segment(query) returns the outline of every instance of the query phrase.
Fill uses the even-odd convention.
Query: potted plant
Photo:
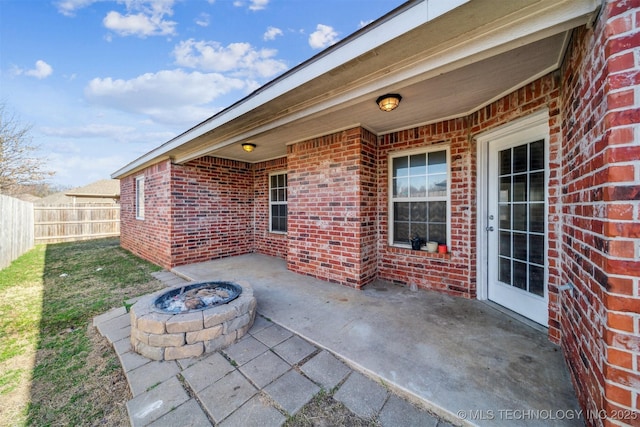
[[[413,250],[420,250],[423,245],[426,242],[420,236],[416,234],[415,236],[410,239],[411,245]]]

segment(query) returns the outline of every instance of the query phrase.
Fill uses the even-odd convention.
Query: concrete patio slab
[[[427,291],[412,291],[406,287],[378,281],[359,291],[287,271],[285,260],[257,254],[250,254],[174,268],[175,273],[195,281],[210,279],[250,282],[257,298],[259,313],[317,346],[335,352],[353,368],[380,379],[405,396],[447,418],[460,423],[497,426],[512,424],[510,419],[461,419],[483,411],[492,411],[497,414],[510,410],[527,410],[580,411],[561,351],[548,340],[545,332],[519,321],[482,301],[462,299]],[[581,419],[564,419],[561,425],[583,425]]]
[[[333,355],[327,351],[322,351],[316,355],[300,367],[301,371],[311,379],[322,386],[326,390],[330,390],[336,386],[350,373],[350,369]]]
[[[269,320],[268,320],[262,316],[256,316],[253,324],[251,329],[256,333],[260,332],[263,329],[271,326],[275,324]]]
[[[195,399],[189,399],[189,400],[161,417],[149,425],[149,427],[165,427],[178,426],[201,427],[210,427],[211,423]]]
[[[175,362],[169,361],[157,362],[159,361],[150,361],[150,362],[126,373],[127,378],[131,392],[134,397],[145,392],[149,389],[177,375],[180,371]]]
[[[286,329],[276,325],[272,325],[254,333],[253,337],[257,339],[264,344],[269,347],[273,347],[279,344],[289,338],[293,336],[293,335],[290,331]]]
[[[125,373],[137,368],[138,368],[147,363],[149,363],[149,359],[146,358],[132,351],[129,351],[118,355],[122,366]]]
[[[245,364],[238,369],[252,382],[259,388],[265,387],[290,369],[292,367],[271,351],[267,351]]]
[[[125,353],[133,351],[131,346],[130,335],[128,335],[122,339],[112,343],[115,351],[118,356]]]
[[[175,275],[168,271],[164,270],[162,271],[152,273],[153,277],[161,281],[168,287],[172,287],[182,285],[188,282],[182,278]]]
[[[268,347],[256,339],[249,335],[249,336],[246,335],[236,343],[231,345],[225,349],[223,349],[223,353],[227,355],[231,360],[241,366],[268,350]]]
[[[257,394],[248,401],[241,407],[226,419],[220,423],[220,427],[277,427],[282,425],[286,419],[279,411],[269,404],[263,395]]]
[[[127,407],[129,414],[132,427],[145,426],[187,401],[189,397],[184,389],[176,377],[171,378],[155,387],[148,392],[134,398],[127,403]]]
[[[322,389],[305,377],[294,370],[290,370],[263,389],[274,401],[290,415],[294,415]]]
[[[111,344],[124,338],[129,334],[130,322],[129,314],[125,312],[125,314],[115,317],[97,324],[98,329],[101,334],[106,337]]]
[[[320,391],[321,387],[299,372],[297,366],[322,353],[328,354],[296,335],[268,349],[253,336],[273,337],[277,339],[264,339],[272,344],[281,341],[277,337],[290,334],[278,330],[262,333],[265,329],[274,326],[273,322],[259,315],[245,338],[248,342],[235,349],[239,357],[250,359],[244,366],[240,367],[233,363],[220,351],[207,355],[176,360],[175,362],[155,362],[145,358],[138,358],[131,350],[129,336],[112,344],[120,359],[132,392],[136,395],[127,406],[131,420],[136,418],[135,425],[146,424],[154,419],[150,426],[201,425],[281,425],[285,415],[297,412]],[[261,385],[269,382],[271,377],[277,377],[279,372],[274,373],[274,358],[279,359],[282,354],[288,358],[276,363],[285,372],[259,392],[242,373],[241,368],[249,375],[272,373],[258,381]],[[346,369],[345,378],[354,372],[333,356],[329,357],[323,355],[307,367],[334,369]],[[214,423],[212,415],[207,408],[215,408],[220,405],[227,409],[214,415],[223,421]],[[96,322],[96,326],[112,320],[114,316],[101,316]],[[183,403],[185,393],[197,396]],[[171,405],[168,411],[163,396],[170,398]],[[147,361],[142,365],[129,370],[134,365]],[[164,395],[158,396],[158,390],[163,391]],[[161,381],[168,374],[170,379]],[[166,366],[172,367],[167,373]],[[249,374],[250,369],[256,371]]]
[[[439,426],[440,419],[424,411],[422,411],[407,401],[402,399],[394,395],[390,395],[379,415],[379,420],[383,427],[394,427],[398,426],[415,427],[435,427]]]
[[[219,353],[214,353],[204,359],[193,364],[182,371],[182,375],[190,386],[192,390],[198,392],[232,372],[235,368],[232,364]]]
[[[204,408],[215,423],[219,423],[225,418],[235,411],[259,391],[245,379],[239,371],[235,370],[226,376],[196,394]]]
[[[93,318],[93,326],[97,327],[97,326],[106,322],[113,319],[113,318],[118,317],[127,313],[124,306],[115,308]],[[171,274],[173,273],[168,273]]]
[[[390,394],[383,386],[367,377],[357,372],[353,372],[334,395],[335,399],[343,403],[348,408],[357,415],[363,418],[370,418],[379,413]]]
[[[274,347],[272,350],[287,362],[294,366],[313,354],[318,349],[298,336],[292,336],[292,337]]]

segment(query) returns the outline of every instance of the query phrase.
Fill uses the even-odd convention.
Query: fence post
[[[4,195],[0,195],[0,269],[7,267],[17,258],[34,247],[34,210],[33,203],[24,201]]]

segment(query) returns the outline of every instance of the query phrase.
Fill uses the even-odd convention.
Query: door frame
[[[488,234],[485,229],[488,225],[488,177],[489,145],[490,141],[528,130],[539,126],[546,128],[545,142],[549,140],[549,111],[547,107],[524,117],[515,120],[493,129],[478,134],[475,138],[476,142],[477,160],[476,169],[477,173],[476,186],[477,203],[476,222],[476,257],[477,299],[482,300],[488,300]],[[546,180],[548,180],[549,170],[549,152],[545,149]],[[545,282],[548,283],[548,268],[545,268]],[[548,213],[548,193],[545,198]],[[548,296],[548,287],[546,293]]]

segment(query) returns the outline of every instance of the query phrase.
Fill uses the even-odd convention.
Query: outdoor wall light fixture
[[[377,104],[382,111],[390,112],[391,111],[398,107],[400,102],[402,98],[400,94],[387,94],[379,97],[376,101]]]
[[[256,147],[256,145],[252,143],[243,143],[242,146],[243,150],[249,153],[251,153]]]

